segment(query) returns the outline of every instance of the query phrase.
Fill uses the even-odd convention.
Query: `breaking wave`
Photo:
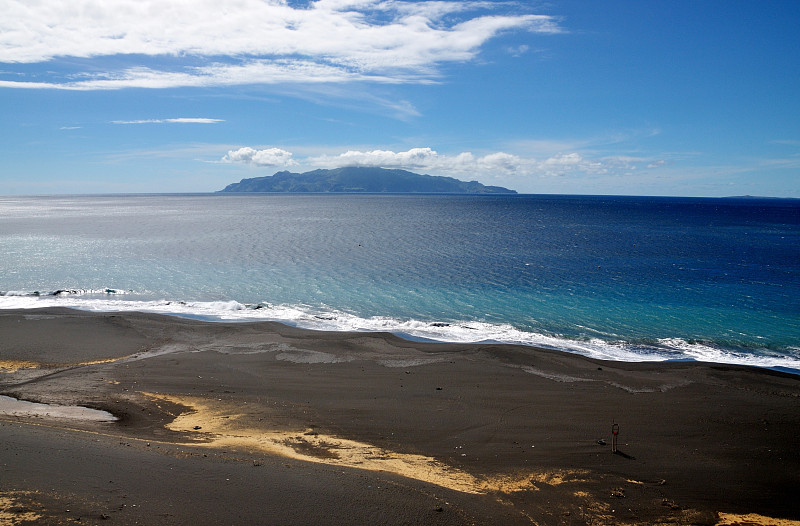
[[[509,324],[488,323],[480,321],[448,321],[405,319],[383,316],[363,317],[339,310],[305,305],[246,304],[235,301],[186,301],[129,299],[144,294],[105,287],[105,289],[61,289],[50,291],[0,291],[0,309],[28,309],[48,307],[67,307],[96,312],[148,312],[213,321],[275,321],[310,330],[369,332],[389,332],[408,339],[457,343],[499,343],[541,347],[575,353],[597,359],[630,362],[659,361],[698,361],[768,368],[800,374],[800,348],[790,347],[776,352],[770,349],[737,350],[735,346],[706,341],[697,341],[674,337],[642,341],[624,341],[612,338],[571,338],[563,335],[524,331]]]

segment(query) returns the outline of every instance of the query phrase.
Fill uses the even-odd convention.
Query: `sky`
[[[0,195],[49,194],[212,192],[245,178],[344,166],[381,166],[508,187],[522,193],[712,196],[750,195],[800,198],[800,2],[736,0],[504,1],[316,0],[0,0],[0,177]]]

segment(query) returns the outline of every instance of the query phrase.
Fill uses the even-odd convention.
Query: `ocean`
[[[276,320],[303,328],[340,331],[388,331],[411,339],[457,342],[498,342],[539,346],[605,359],[623,361],[697,360],[764,367],[800,373],[800,200],[526,195],[481,196],[457,195],[254,194],[196,194],[190,195],[144,195],[0,197],[0,309],[60,306],[96,311],[147,311],[212,320]]]

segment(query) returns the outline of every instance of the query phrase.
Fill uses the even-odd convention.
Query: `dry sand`
[[[0,311],[0,394],[32,402],[106,410],[119,419],[111,422],[87,419],[71,411],[12,411],[0,401],[0,524],[281,524],[800,524],[800,377],[763,370],[698,363],[628,363],[604,362],[553,351],[518,346],[417,343],[384,334],[310,332],[275,323],[213,323],[137,313],[114,314],[50,309],[31,311]],[[611,452],[613,423],[619,424],[618,455]]]

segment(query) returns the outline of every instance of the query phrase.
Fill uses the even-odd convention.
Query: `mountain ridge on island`
[[[247,192],[280,193],[445,193],[468,194],[516,194],[516,191],[497,186],[487,186],[475,181],[466,182],[450,177],[422,175],[404,170],[354,166],[332,169],[320,169],[302,173],[282,171],[270,176],[243,179],[238,183],[232,183],[216,193],[243,193]]]

